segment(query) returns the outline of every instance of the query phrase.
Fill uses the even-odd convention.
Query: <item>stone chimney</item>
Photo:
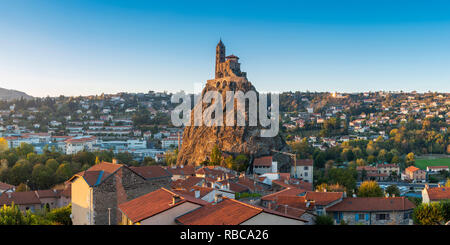
[[[181,201],[181,197],[178,195],[173,195],[172,198],[173,196],[172,201],[172,205],[174,205],[179,202]]]

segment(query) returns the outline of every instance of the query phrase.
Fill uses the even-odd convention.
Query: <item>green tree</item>
[[[72,225],[72,221],[70,216],[71,214],[71,204],[68,204],[70,205],[60,208],[54,209],[47,214],[46,217],[46,218],[54,224],[67,225]]]
[[[400,191],[398,187],[396,186],[398,185],[392,185],[388,186],[385,190],[385,192],[389,194],[389,196],[398,196],[396,197],[400,196]]]
[[[58,183],[61,183],[69,179],[72,175],[72,171],[69,163],[65,162],[60,165],[59,166],[55,174],[56,179]]]
[[[210,164],[214,166],[219,165],[221,164],[222,160],[222,154],[218,146],[216,145],[215,144],[211,152],[210,160]]]
[[[59,164],[56,160],[51,158],[46,161],[45,166],[53,172],[51,173],[55,173],[59,166]]]
[[[234,170],[241,172],[246,170],[249,164],[249,159],[247,155],[243,154],[240,154],[236,156],[235,160],[236,166]]]
[[[382,197],[383,195],[383,191],[380,187],[376,181],[365,181],[363,182],[362,182],[358,190],[358,197]]]
[[[334,225],[334,220],[331,216],[327,215],[319,215],[315,217],[315,225]]]
[[[53,180],[54,175],[52,172],[52,170],[41,164],[36,164],[33,168],[32,176],[31,181],[33,183],[34,189],[47,189],[51,187],[54,183],[54,178]]]

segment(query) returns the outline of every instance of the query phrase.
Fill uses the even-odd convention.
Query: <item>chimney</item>
[[[200,198],[200,190],[195,190],[194,194],[195,192],[195,198]]]
[[[171,197],[173,197],[172,201],[172,205],[174,205],[180,201],[181,201],[181,197],[178,195],[174,195]]]
[[[287,214],[287,209],[288,205],[284,205],[285,209],[285,214]]]
[[[114,158],[112,160],[113,165],[114,164],[119,164],[119,163],[118,159]]]
[[[222,201],[222,194],[216,194],[215,197],[214,203],[218,203]]]
[[[9,192],[7,192],[8,198],[11,198],[11,193]]]
[[[347,196],[347,194],[345,190],[343,193],[343,198],[346,198]]]

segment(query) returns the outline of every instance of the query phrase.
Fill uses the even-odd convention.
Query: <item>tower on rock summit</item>
[[[280,135],[272,137],[261,137],[261,131],[263,128],[261,125],[251,126],[247,123],[243,126],[204,126],[206,125],[195,126],[194,119],[194,109],[191,113],[191,124],[185,127],[183,135],[183,142],[177,157],[177,165],[200,165],[209,159],[214,146],[217,146],[222,152],[235,157],[240,154],[245,154],[252,157],[272,155],[272,150],[285,151],[288,147]],[[226,56],[225,45],[220,41],[216,47],[216,51],[215,78],[207,81],[200,96],[204,96],[207,92],[214,91],[220,93],[223,99],[222,103],[225,122],[227,117],[225,105],[227,104],[226,97],[227,92],[231,92],[235,93],[239,91],[246,93],[252,91],[258,96],[257,90],[247,78],[246,73],[241,71],[237,56],[233,55]],[[280,154],[276,160],[280,169],[290,171],[290,158],[284,155]],[[202,116],[209,104],[200,100],[195,106]],[[245,109],[246,120],[248,122],[250,106]],[[237,118],[237,112],[234,112],[233,117]]]
[[[234,76],[241,77],[246,77],[246,72],[241,72],[240,67],[240,63],[238,62],[239,58],[233,54],[229,56],[225,56],[226,54],[226,50],[225,46],[222,42],[221,40],[220,40],[216,47],[216,54],[215,75],[215,79],[226,77]]]

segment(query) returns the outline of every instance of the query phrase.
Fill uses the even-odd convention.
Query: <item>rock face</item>
[[[178,154],[177,165],[198,165],[204,161],[209,159],[213,148],[216,144],[222,152],[235,156],[242,153],[255,157],[270,155],[274,154],[273,150],[286,150],[287,146],[285,142],[279,134],[274,137],[261,137],[261,129],[264,129],[259,123],[259,119],[257,126],[248,126],[248,106],[246,106],[246,126],[186,126],[183,135],[183,141],[182,146]],[[258,94],[255,88],[246,78],[246,73],[240,71],[240,64],[237,62],[238,58],[234,55],[226,57],[227,61],[223,59],[225,52],[225,48],[221,41],[217,46],[216,63],[216,79],[208,80],[202,92],[202,97],[209,91],[218,91],[222,96],[222,104],[224,124],[226,120],[226,91],[241,91],[245,93],[249,91],[254,91]],[[283,162],[288,162],[290,158],[283,155],[278,154],[278,165],[283,168]],[[194,106],[203,112],[210,104],[198,103]],[[191,114],[191,125],[193,125],[194,115],[195,108]],[[234,117],[236,123],[236,111]],[[234,104],[236,110],[236,100]]]

